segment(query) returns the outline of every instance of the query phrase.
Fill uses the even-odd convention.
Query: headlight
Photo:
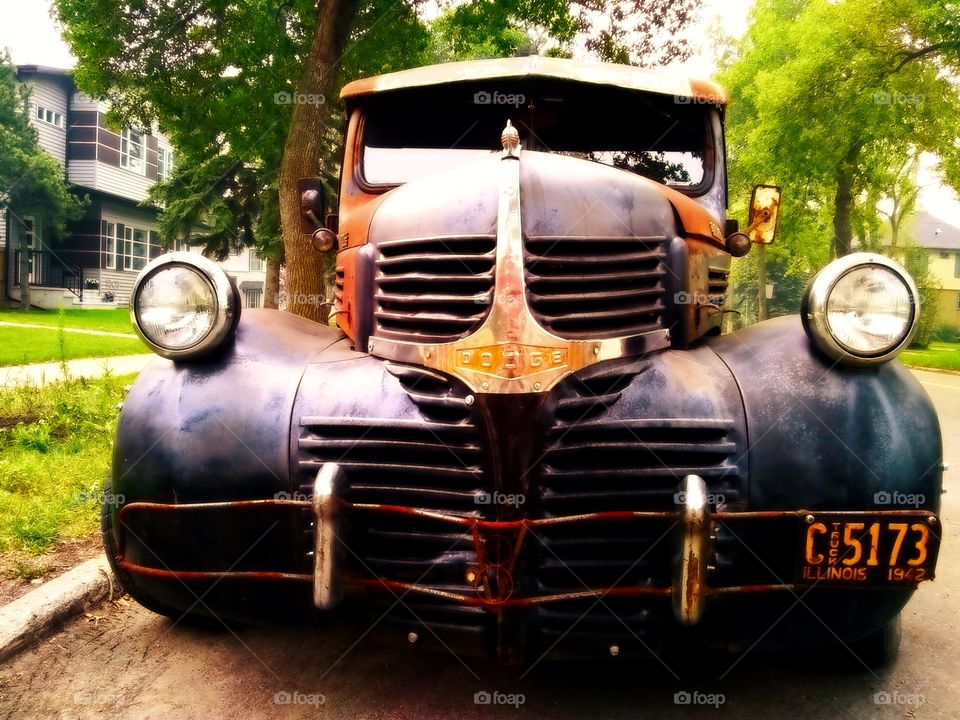
[[[135,281],[131,294],[131,317],[138,335],[159,355],[176,360],[189,360],[206,355],[222,345],[233,332],[240,315],[239,293],[222,268],[203,256],[185,252],[176,252],[163,255],[146,266]]]
[[[832,359],[860,367],[876,365],[888,361],[909,344],[915,334],[919,315],[919,295],[914,281],[902,267],[888,258],[870,253],[855,253],[832,262],[814,277],[805,294],[801,313],[805,329],[819,349]]]

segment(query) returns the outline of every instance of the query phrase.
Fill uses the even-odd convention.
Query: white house
[[[160,208],[145,204],[149,187],[168,176],[177,158],[168,140],[155,128],[143,131],[128,126],[117,133],[105,123],[106,104],[79,93],[69,71],[32,65],[18,66],[18,78],[30,88],[30,118],[38,132],[40,145],[64,166],[65,177],[77,194],[89,196],[91,202],[84,217],[69,226],[67,236],[57,240],[34,218],[0,213],[0,303],[19,300],[22,239],[30,249],[28,267],[32,303],[42,307],[108,307],[126,304],[135,277],[150,259],[161,254],[156,218]],[[251,250],[244,249],[224,262],[224,268],[240,282],[244,306],[262,306],[265,266]]]

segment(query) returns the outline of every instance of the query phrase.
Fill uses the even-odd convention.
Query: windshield
[[[693,194],[709,186],[713,155],[708,106],[686,103],[677,98],[605,87],[550,81],[478,85],[472,84],[445,85],[378,95],[367,102],[364,127],[363,179],[370,185],[398,185],[498,150],[500,134],[508,119],[518,128],[523,148],[572,156],[627,170]]]

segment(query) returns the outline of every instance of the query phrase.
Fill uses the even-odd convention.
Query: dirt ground
[[[18,598],[41,584],[31,580],[34,578],[45,583],[87,560],[103,553],[99,531],[86,537],[58,542],[49,552],[35,556],[17,552],[0,553],[0,606]],[[24,574],[24,568],[32,578],[16,576]]]

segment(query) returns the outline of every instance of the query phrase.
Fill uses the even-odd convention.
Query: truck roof
[[[633,90],[681,97],[690,102],[725,106],[728,101],[727,93],[721,86],[709,80],[692,78],[659,70],[651,70],[627,65],[536,56],[447,63],[415,68],[356,80],[345,85],[341,91],[341,97],[347,99],[388,91],[474,81],[533,78],[559,79],[580,83],[618,87]]]

